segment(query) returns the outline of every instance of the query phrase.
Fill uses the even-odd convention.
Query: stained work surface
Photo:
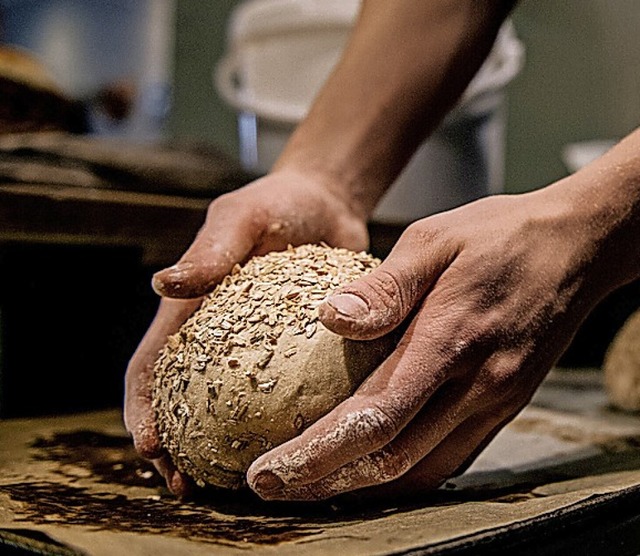
[[[447,483],[443,488],[418,502],[359,506],[347,500],[311,505],[265,504],[247,492],[209,494],[209,498],[181,504],[167,492],[150,466],[137,458],[117,411],[38,420],[11,420],[0,423],[0,544],[27,546],[57,554],[111,555],[116,554],[160,555],[239,554],[387,554],[418,548],[446,554],[447,547],[460,547],[470,539],[499,535],[543,521],[585,512],[587,508],[640,490],[640,417],[610,412],[595,373],[553,373],[527,409],[502,432],[466,474]]]

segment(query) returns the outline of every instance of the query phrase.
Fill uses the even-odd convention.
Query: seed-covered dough
[[[614,338],[606,353],[603,366],[607,393],[611,404],[620,409],[631,411],[640,411],[640,311],[636,311],[625,323]]]
[[[238,266],[204,300],[199,310],[168,340],[155,365],[154,403],[161,440],[180,471],[193,478],[197,484],[236,488],[245,485],[245,471],[258,456],[295,436],[347,398],[393,349],[391,337],[370,341],[347,340],[329,331],[317,319],[317,307],[332,290],[369,272],[380,262],[367,254],[319,245],[305,245],[253,258],[243,267]]]

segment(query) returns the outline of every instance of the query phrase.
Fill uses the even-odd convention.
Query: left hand
[[[589,240],[588,225],[574,217],[572,203],[557,193],[558,186],[520,196],[490,198],[411,224],[383,264],[366,277],[342,288],[321,306],[321,319],[328,328],[351,339],[370,339],[387,333],[408,318],[412,318],[395,352],[368,378],[355,394],[294,439],[259,457],[248,471],[248,484],[264,499],[316,500],[367,487],[399,495],[433,489],[468,465],[506,423],[510,421],[530,399],[537,386],[568,345],[579,324],[602,295],[602,269],[595,271],[594,242]]]
[[[125,393],[124,418],[125,426],[132,436],[136,450],[142,457],[150,461],[165,480],[170,491],[180,498],[188,498],[195,488],[191,480],[186,476],[179,472],[168,453],[162,448],[156,424],[156,418],[152,403],[152,386],[154,378],[154,365],[158,354],[165,344],[169,335],[174,334],[199,305],[202,298],[188,299],[189,300],[163,298],[153,321],[131,359],[128,366],[125,379],[126,386]]]
[[[304,243],[325,241],[330,244],[361,250],[369,243],[366,225],[361,211],[326,180],[322,180],[290,170],[280,170],[213,201],[210,205],[205,223],[191,246],[177,264],[156,274],[153,282],[156,290],[164,296],[152,323],[129,363],[126,374],[125,406],[124,419],[139,454],[152,462],[172,492],[181,498],[187,498],[194,489],[192,482],[176,468],[167,452],[163,449],[152,404],[152,390],[155,362],[169,335],[174,334],[199,305],[203,295],[210,291],[239,263],[254,255],[285,248],[290,243],[296,245]]]

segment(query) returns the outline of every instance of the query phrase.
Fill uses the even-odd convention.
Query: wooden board
[[[0,242],[11,241],[125,246],[139,248],[145,265],[160,266],[174,263],[189,245],[204,220],[206,209],[211,200],[252,180],[257,176],[242,170],[239,163],[216,147],[205,143],[176,141],[149,144],[65,133],[25,133],[0,135]]]
[[[407,505],[394,502],[363,508],[344,501],[311,505],[263,503],[248,492],[222,494],[188,503],[180,503],[167,492],[149,465],[137,458],[123,428],[119,410],[45,419],[0,421],[0,546],[18,546],[53,554],[127,555],[288,554],[475,554],[500,546],[534,547],[560,530],[564,540],[578,523],[606,535],[620,519],[607,523],[607,516],[626,507],[640,508],[640,418],[609,411],[596,374],[553,374],[529,407],[503,431],[464,476],[451,481],[428,498]]]

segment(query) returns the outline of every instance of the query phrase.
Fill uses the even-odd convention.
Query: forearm
[[[422,141],[437,125],[459,98],[490,50],[500,25],[514,0],[445,0],[388,2],[384,0],[365,0],[356,26],[342,59],[316,100],[307,118],[301,124],[274,168],[315,175],[339,194],[347,197],[355,212],[366,217]]]

